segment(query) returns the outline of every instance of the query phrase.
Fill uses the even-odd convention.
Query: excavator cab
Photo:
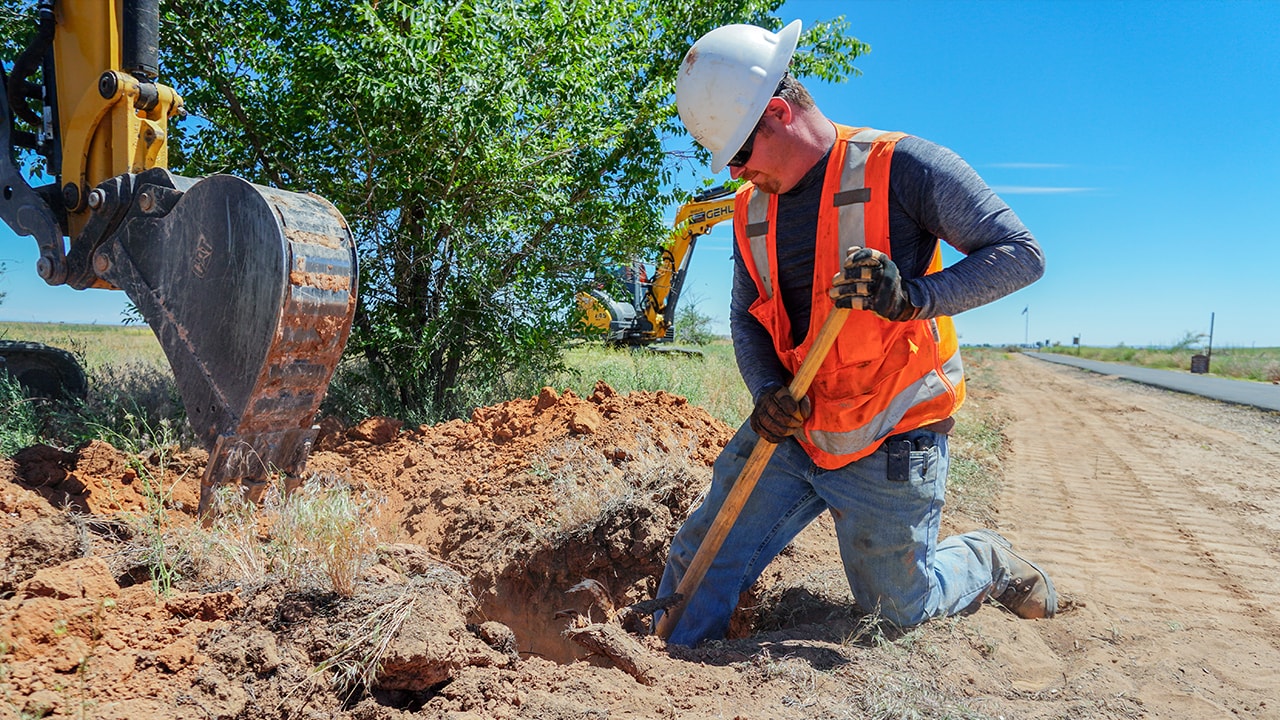
[[[321,197],[265,187],[226,174],[192,179],[168,171],[168,122],[184,114],[182,97],[158,81],[159,0],[39,0],[37,32],[5,77],[0,99],[0,143],[9,150],[0,157],[0,216],[19,235],[33,235],[39,247],[38,274],[50,285],[124,290],[154,331],[170,363],[192,427],[210,453],[201,489],[200,514],[207,519],[215,487],[237,481],[255,501],[273,473],[302,474],[316,430],[312,423],[348,339],[356,302],[357,263],[353,237],[340,211]],[[14,160],[20,147],[39,153],[52,183],[32,188]]]

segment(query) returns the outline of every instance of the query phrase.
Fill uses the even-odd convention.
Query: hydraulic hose
[[[21,55],[16,60],[13,69],[8,78],[6,90],[10,106],[15,114],[30,124],[39,127],[42,122],[42,118],[27,105],[27,98],[40,97],[40,94],[33,95],[29,87],[39,88],[28,83],[26,79],[32,76],[39,70],[52,43],[55,31],[54,0],[40,0],[38,7],[39,19],[37,32]]]

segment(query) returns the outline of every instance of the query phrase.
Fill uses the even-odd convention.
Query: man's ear
[[[771,98],[763,114],[774,118],[783,125],[788,125],[792,122],[793,114],[791,106],[785,99],[776,96]]]

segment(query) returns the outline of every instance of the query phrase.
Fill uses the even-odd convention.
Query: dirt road
[[[999,405],[1014,418],[1007,430],[1011,446],[999,522],[1016,544],[1044,562],[1068,603],[1057,621],[1022,624],[1017,650],[1009,649],[1008,667],[1019,690],[1133,700],[1140,716],[1167,718],[1280,718],[1280,438],[1280,416],[1150,388],[1078,370],[1018,357],[1000,364]],[[980,613],[971,620],[980,625],[998,621]]]

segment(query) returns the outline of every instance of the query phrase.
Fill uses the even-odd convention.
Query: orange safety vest
[[[817,466],[833,470],[873,453],[888,435],[909,431],[950,417],[965,399],[965,384],[957,337],[949,316],[893,323],[869,311],[853,311],[807,392],[813,409],[798,439]],[[758,288],[759,298],[749,310],[769,332],[781,362],[794,377],[834,304],[827,293],[850,247],[866,246],[891,256],[888,209],[889,173],[894,146],[905,134],[837,126],[838,136],[826,170],[818,220],[809,329],[801,346],[793,347],[791,323],[782,302],[777,280],[776,225],[777,195],[755,191],[749,182],[739,189],[735,202],[734,225],[739,251]],[[941,244],[934,251],[928,273],[942,270]]]

